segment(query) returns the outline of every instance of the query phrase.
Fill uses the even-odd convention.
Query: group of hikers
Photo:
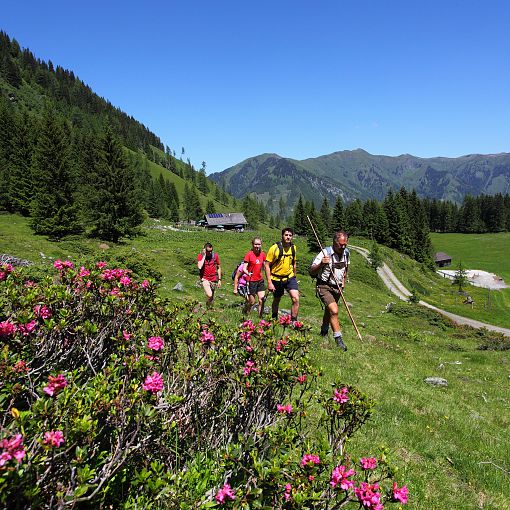
[[[234,294],[243,296],[245,300],[243,311],[246,315],[251,311],[258,298],[258,314],[262,317],[268,292],[273,294],[271,310],[272,318],[277,320],[280,301],[286,290],[292,301],[290,319],[293,323],[297,320],[300,298],[296,267],[296,247],[292,242],[294,233],[292,228],[287,227],[282,229],[281,240],[270,247],[266,255],[262,249],[262,241],[260,237],[253,238],[251,250],[246,253],[243,260],[233,272]],[[320,332],[321,336],[327,336],[331,327],[337,346],[346,351],[347,347],[344,343],[338,316],[338,303],[345,285],[349,265],[348,234],[342,230],[334,233],[332,246],[323,249],[316,255],[309,268],[309,274],[316,279],[316,294],[324,306],[324,312]],[[221,287],[222,275],[220,260],[211,243],[207,243],[197,257],[197,263],[203,288],[207,299],[206,303],[207,307],[212,307],[215,290]],[[267,282],[267,292],[264,276]]]

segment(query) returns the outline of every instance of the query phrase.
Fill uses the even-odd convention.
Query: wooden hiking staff
[[[362,337],[358,328],[350,311],[342,291],[342,287],[335,274],[334,269],[332,262],[330,268],[331,272],[339,291],[344,305],[350,319],[353,325],[360,340],[362,341]],[[322,252],[328,254],[324,250],[319,238],[313,225],[308,215],[307,214],[307,218],[313,232]]]

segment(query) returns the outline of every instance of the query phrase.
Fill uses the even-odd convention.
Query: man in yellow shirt
[[[292,243],[293,231],[291,228],[287,227],[282,230],[282,241],[272,245],[267,252],[265,264],[265,269],[268,285],[268,290],[273,293],[272,312],[272,319],[278,318],[278,309],[281,298],[286,290],[292,299],[291,314],[291,320],[296,322],[299,308],[299,294],[298,283],[296,277],[296,246]]]

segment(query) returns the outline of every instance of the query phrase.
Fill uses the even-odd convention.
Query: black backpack
[[[233,281],[235,280],[235,276],[239,269],[239,265],[240,267],[244,262],[244,260],[238,264],[234,270],[231,275]]]

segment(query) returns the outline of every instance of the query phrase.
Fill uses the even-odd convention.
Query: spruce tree
[[[34,129],[32,125],[31,118],[25,111],[22,115],[17,116],[14,128],[12,150],[10,166],[10,184],[9,195],[13,210],[25,216],[30,215],[30,207],[34,191],[34,182],[32,178],[31,168],[32,154],[35,142],[34,137]]]
[[[323,202],[322,202],[319,214],[328,237],[332,237],[332,213],[327,198],[324,198]]]
[[[12,138],[15,127],[15,118],[11,107],[3,96],[4,95],[0,95],[0,208],[12,211],[11,202],[9,193],[11,189],[10,178],[10,170],[9,172],[12,150]]]
[[[346,231],[345,222],[345,214],[344,205],[341,197],[339,195],[336,199],[332,219],[332,232],[342,231]]]
[[[345,228],[349,235],[358,235],[362,234],[363,226],[363,215],[361,202],[358,198],[348,204],[345,211]]]
[[[35,185],[30,224],[35,233],[58,239],[66,235],[80,232],[82,228],[78,219],[78,208],[75,200],[76,182],[74,178],[70,155],[70,137],[65,123],[48,104],[43,113],[38,139],[33,158],[32,173]]]
[[[306,218],[306,214],[302,196],[301,194],[296,205],[294,215],[294,219],[293,224],[295,233],[299,235],[305,235],[308,230],[308,222]]]
[[[92,185],[88,209],[89,217],[92,227],[91,234],[105,240],[117,242],[123,237],[131,237],[139,233],[139,227],[144,219],[141,198],[134,169],[128,165],[121,145],[110,128],[107,128],[102,138],[97,162],[91,180]]]
[[[205,210],[206,214],[211,214],[216,213],[216,211],[214,203],[211,199],[209,199],[206,204],[206,206]]]

